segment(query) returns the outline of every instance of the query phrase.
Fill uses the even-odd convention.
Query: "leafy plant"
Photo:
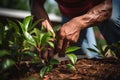
[[[44,51],[48,48],[46,47],[49,46],[53,48],[54,48],[54,46],[53,42],[50,41],[50,39],[54,39],[54,37],[52,33],[50,32],[45,32],[45,29],[42,27],[40,30],[37,28],[34,27],[42,20],[39,20],[33,23],[32,20],[33,22],[33,18],[32,16],[28,16],[22,21],[24,22],[18,21],[18,23],[8,19],[8,24],[6,25],[4,25],[0,23],[0,33],[3,33],[1,34],[0,35],[0,46],[1,48],[0,53],[1,51],[0,58],[1,58],[0,61],[2,61],[2,63],[0,63],[0,66],[4,66],[5,67],[0,67],[5,69],[8,68],[10,66],[15,65],[17,66],[21,64],[22,61],[23,63],[25,59],[26,60],[25,56],[27,55],[28,56],[32,57],[31,60],[32,63],[36,63],[41,62],[42,59],[40,58],[40,54],[43,49]]]
[[[117,58],[117,57],[116,53],[117,55],[120,51],[120,44],[119,46],[120,42],[119,41],[116,43],[114,43],[110,45],[103,46],[100,44],[96,45],[98,46],[94,45],[97,49],[97,50],[90,48],[87,49],[93,52],[98,53],[99,56],[103,58],[105,58],[109,56],[107,55],[113,56],[111,57]],[[109,54],[108,52],[109,50]]]
[[[39,63],[43,61],[41,57],[40,58],[41,54],[42,51],[46,51],[48,48],[49,47],[54,48],[54,43],[50,39],[55,40],[55,37],[51,31],[48,32],[47,33],[42,25],[40,29],[34,27],[38,26],[36,25],[42,20],[39,20],[33,23],[33,16],[26,16],[22,22],[20,21],[15,22],[11,20],[7,19],[8,23],[7,25],[0,24],[0,31],[1,29],[0,33],[3,33],[1,34],[0,35],[0,48],[1,46],[0,55],[0,68],[4,69],[2,70],[9,68],[11,66],[16,65],[14,66],[19,67],[20,64],[28,59],[29,57],[29,61],[32,63]],[[67,64],[67,68],[68,67],[73,70],[75,70],[74,64],[75,64],[77,60],[77,56],[74,54],[72,54],[72,52],[79,49],[79,47],[69,47],[65,52],[69,59],[70,59],[71,63],[72,64]],[[58,65],[59,63],[59,61],[55,59],[50,59],[47,63],[43,63],[44,65],[42,69],[40,71],[40,75],[42,79],[46,71],[47,72],[52,71],[53,65]],[[26,58],[27,55],[27,59]]]
[[[45,32],[45,29],[42,27],[40,31],[37,27],[36,29],[35,26],[42,20],[39,20],[34,23],[32,23],[32,21],[33,17],[31,16],[27,16],[22,23],[19,21],[18,21],[22,30],[24,37],[24,50],[30,50],[31,48],[35,48],[35,50],[37,50],[35,54],[36,54],[36,58],[34,55],[34,59],[39,59],[39,62],[41,58],[39,58],[41,54],[42,49],[43,51],[47,50],[47,46],[49,45],[49,46],[54,48],[54,46],[53,42],[49,41],[52,39],[54,40],[54,37],[51,32]],[[29,52],[28,54],[30,55],[33,54]]]
[[[53,65],[58,65],[59,63],[59,61],[55,59],[51,59],[40,71],[40,77],[43,78],[45,73],[48,72],[49,72],[53,69]]]
[[[66,56],[68,57],[71,62],[72,63],[66,64],[66,67],[70,69],[71,70],[76,70],[75,66],[74,66],[77,61],[77,56],[71,52],[78,50],[79,48],[80,47],[72,46],[68,48],[67,48],[65,52]],[[40,75],[42,79],[43,78],[45,73],[48,72],[50,72],[52,70],[53,66],[54,65],[58,65],[60,63],[59,60],[55,59],[51,59],[40,71]]]
[[[0,43],[1,41],[0,48],[1,48],[0,53],[1,53],[0,57],[2,62],[1,62],[0,66],[2,66],[1,69],[2,67],[1,71],[2,70],[9,68],[9,67],[14,65],[19,64],[21,57],[22,59],[22,54],[20,54],[19,50],[23,47],[19,45],[23,44],[22,43],[22,39],[23,40],[21,35],[19,26],[16,24],[17,23],[11,20],[7,19],[7,23],[8,22],[6,25],[0,24],[0,33],[1,31],[0,37],[1,39]]]
[[[70,64],[66,64],[66,67],[72,70],[76,70],[75,66],[74,66],[77,61],[77,56],[73,53],[72,52],[77,50],[81,48],[79,47],[73,46],[68,48],[67,47],[65,54],[66,52],[66,56],[70,59],[71,63],[72,64],[68,63]]]

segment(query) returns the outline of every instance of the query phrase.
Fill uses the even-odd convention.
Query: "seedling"
[[[79,47],[74,46],[72,47],[67,48],[65,54],[66,52],[66,56],[70,59],[71,63],[72,64],[68,63],[70,64],[66,64],[66,67],[72,70],[76,70],[75,66],[74,66],[77,61],[77,56],[73,53],[72,52],[77,50],[81,48]]]
[[[68,48],[67,48],[65,52],[66,56],[68,57],[71,62],[72,63],[66,64],[66,67],[70,69],[70,70],[74,70],[75,71],[76,70],[75,66],[74,66],[77,61],[77,56],[71,52],[78,50],[80,48],[78,47],[73,46]],[[48,62],[46,66],[45,66],[40,70],[40,74],[41,78],[43,78],[45,73],[48,72],[50,72],[52,70],[53,66],[53,65],[57,65],[61,63],[56,59],[51,59],[50,62]]]
[[[53,68],[53,65],[58,65],[59,63],[59,61],[55,59],[51,59],[40,71],[40,77],[43,78],[46,72],[50,72]]]
[[[33,56],[35,60],[36,59],[41,60],[41,58],[39,58],[41,55],[41,51],[43,51],[47,50],[47,46],[49,45],[50,47],[54,48],[54,46],[53,42],[50,41],[50,39],[53,39],[54,41],[54,35],[53,37],[52,32],[48,31],[50,32],[45,32],[45,30],[42,26],[41,29],[35,28],[35,26],[42,20],[39,20],[34,23],[32,23],[32,21],[33,17],[31,16],[27,16],[24,20],[22,24],[20,21],[18,21],[22,30],[24,37],[25,37],[24,42],[24,50],[22,51],[30,50],[31,48],[35,48],[36,51],[37,49],[36,53],[34,53],[36,55]],[[30,53],[27,55],[32,55],[33,53],[28,52]]]
[[[98,53],[99,57],[106,58],[108,55],[107,51],[108,52],[109,50],[109,55],[110,55],[115,58],[117,58],[116,54],[114,53],[117,53],[117,55],[120,51],[119,52],[120,48],[120,44],[119,46],[120,42],[118,42],[110,45],[106,45],[105,47],[100,44],[96,45],[98,46],[94,45],[97,49],[97,50],[90,48],[87,49],[93,52]],[[115,51],[110,50],[113,49]],[[103,47],[104,47],[104,48],[103,49]]]
[[[41,51],[46,51],[48,47],[54,48],[54,43],[50,39],[55,40],[55,36],[52,34],[55,32],[51,31],[45,32],[45,30],[43,26],[42,25],[41,29],[35,28],[37,25],[41,20],[39,20],[33,23],[33,16],[28,16],[24,18],[23,22],[17,20],[18,24],[16,22],[9,20],[8,21],[8,25],[7,25],[4,27],[0,27],[0,29],[2,32],[2,34],[0,34],[0,45],[4,47],[7,50],[0,50],[0,58],[3,58],[2,63],[0,64],[5,69],[15,64],[17,68],[19,64],[20,66],[21,62],[25,62],[23,61],[27,59],[23,57],[26,55],[30,57],[30,62],[33,63],[39,63],[43,61],[41,57]],[[77,56],[74,54],[72,54],[72,52],[80,48],[76,47],[69,47],[65,52],[68,58],[70,59],[71,63],[66,65],[67,67],[73,70],[75,70],[74,64],[75,64],[77,60]],[[53,65],[58,65],[59,63],[59,61],[55,59],[50,59],[47,63],[43,63],[44,65],[44,66],[40,71],[40,75],[42,79],[45,73],[46,72],[51,71],[53,67]],[[6,59],[4,59],[4,56],[10,56]],[[8,43],[6,45],[2,44],[4,43]],[[1,23],[0,26],[3,26]],[[7,49],[8,48],[10,49]],[[0,67],[1,69],[1,66]]]

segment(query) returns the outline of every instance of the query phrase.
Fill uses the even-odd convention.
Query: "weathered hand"
[[[78,18],[73,18],[73,19],[63,25],[59,30],[56,35],[57,37],[57,52],[59,55],[59,57],[65,56],[65,54],[64,54],[66,49],[69,45],[72,41],[72,43],[75,42],[73,43],[77,42],[77,41],[79,37],[80,31],[81,29],[80,24],[78,20]]]
[[[51,25],[49,21],[48,20],[44,20],[42,23],[42,24],[46,29],[47,31],[51,31],[54,37],[55,35],[55,34]]]
[[[45,60],[45,62],[49,62],[47,61],[54,56],[54,47],[53,49],[50,45],[46,45],[46,50],[43,50],[41,53],[41,58]],[[47,31],[51,31],[53,37],[55,37],[55,34],[49,21],[48,20],[44,20],[42,23],[43,27],[44,26]],[[53,40],[52,37],[50,41],[54,43],[54,39]]]

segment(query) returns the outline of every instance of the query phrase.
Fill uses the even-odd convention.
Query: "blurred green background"
[[[13,9],[24,10],[29,11],[30,10],[29,5],[29,0],[0,0],[0,7],[3,8],[8,8]],[[57,4],[54,0],[46,0],[45,4],[45,8],[48,13],[53,13],[57,15],[60,15],[60,13],[58,9]]]
[[[24,10],[29,10],[29,5],[28,7],[29,3],[29,0],[0,0],[0,7],[5,8],[17,9]]]

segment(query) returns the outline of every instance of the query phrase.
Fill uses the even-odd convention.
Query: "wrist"
[[[76,17],[73,19],[75,23],[79,29],[80,30],[84,28],[84,26],[81,21],[80,19],[82,19],[80,17]]]

